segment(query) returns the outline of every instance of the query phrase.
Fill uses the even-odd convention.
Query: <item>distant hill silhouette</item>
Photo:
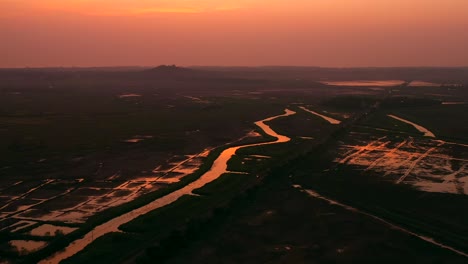
[[[197,70],[181,67],[174,65],[161,65],[156,67],[142,71],[142,72],[146,77],[163,78],[171,78],[169,79],[178,78],[194,78],[207,77],[208,73],[202,70]]]
[[[175,65],[161,65],[147,70],[145,70],[146,72],[159,73],[182,73],[193,72],[197,70],[188,69],[190,68],[179,67]]]

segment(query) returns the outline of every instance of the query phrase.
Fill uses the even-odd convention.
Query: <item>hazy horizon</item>
[[[184,66],[270,66],[354,67],[468,67],[468,53],[465,49],[468,45],[468,2],[463,0],[416,0],[412,1],[394,0],[363,0],[267,1],[263,0],[241,1],[146,0],[142,1],[119,0],[109,3],[103,0],[74,0],[66,1],[48,0],[39,1],[27,0],[0,0],[0,36],[3,45],[0,51],[0,68],[49,67],[108,67],[132,65],[148,67],[164,64],[174,64]]]
[[[413,65],[415,66],[347,66],[343,67],[337,66],[327,66],[305,65],[186,65],[166,64],[154,65],[106,65],[78,66],[70,65],[72,66],[63,66],[59,65],[30,67],[31,66],[4,67],[0,67],[0,69],[61,69],[59,68],[67,69],[71,69],[104,68],[145,68],[143,69],[151,68],[155,68],[161,66],[169,66],[173,65],[177,67],[184,68],[310,68],[333,69],[390,69],[394,68],[396,69],[400,68],[402,69],[409,68],[407,69],[428,68],[428,69],[435,68],[433,69],[441,68],[445,69],[458,68],[468,68],[468,65],[452,66],[439,66],[435,65],[421,66]]]

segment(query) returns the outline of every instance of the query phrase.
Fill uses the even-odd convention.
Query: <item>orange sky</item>
[[[141,65],[177,64],[182,65],[280,65],[351,66],[468,66],[468,0],[226,0],[138,0],[0,0],[0,67],[94,66]]]

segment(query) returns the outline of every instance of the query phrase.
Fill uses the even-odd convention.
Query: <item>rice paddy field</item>
[[[468,249],[465,208],[468,203],[468,138],[467,111],[468,93],[465,80],[455,74],[440,76],[428,72],[426,76],[381,69],[355,72],[354,80],[347,71],[337,72],[298,69],[288,70],[283,76],[280,69],[259,69],[255,70],[158,67],[120,72],[88,70],[0,70],[0,263],[59,263],[148,263],[157,262],[180,263],[261,262],[284,263],[301,262],[336,263],[413,260],[419,263],[464,263]],[[219,167],[219,161],[231,148],[223,170],[214,178],[192,188]],[[192,190],[167,203],[168,198],[188,188]],[[118,223],[102,232],[95,229],[113,222]],[[66,258],[53,258],[61,249]],[[80,250],[66,251],[81,242]],[[162,206],[147,207],[161,200]]]

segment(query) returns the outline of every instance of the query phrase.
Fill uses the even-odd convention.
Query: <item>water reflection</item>
[[[332,118],[318,113],[314,111],[313,111],[301,106],[300,108],[305,111],[320,117],[325,120],[331,124],[336,125],[341,123],[341,121],[337,120]]]
[[[401,85],[405,82],[401,80],[379,80],[375,81],[371,80],[355,80],[353,81],[325,81],[321,82],[321,83],[329,85],[340,86],[397,86]]]
[[[282,143],[290,141],[289,137],[277,133],[265,123],[277,118],[289,116],[295,114],[295,112],[285,108],[285,114],[274,116],[254,123],[263,130],[268,135],[277,138],[273,141],[264,143],[251,144],[229,148],[223,151],[215,161],[210,169],[197,180],[180,189],[158,199],[146,205],[124,214],[96,227],[82,238],[75,241],[65,248],[65,250],[57,253],[49,258],[42,261],[39,263],[57,263],[76,254],[82,250],[94,240],[110,232],[118,232],[119,226],[149,212],[174,202],[184,195],[191,194],[193,190],[200,188],[218,178],[223,174],[227,172],[227,163],[232,156],[235,155],[236,151],[242,148],[264,145]]]
[[[424,127],[412,122],[399,117],[394,115],[387,115],[392,118],[400,121],[411,125],[417,129],[419,131],[425,134],[423,135],[427,137],[431,137],[435,138],[435,135],[430,131]]]

